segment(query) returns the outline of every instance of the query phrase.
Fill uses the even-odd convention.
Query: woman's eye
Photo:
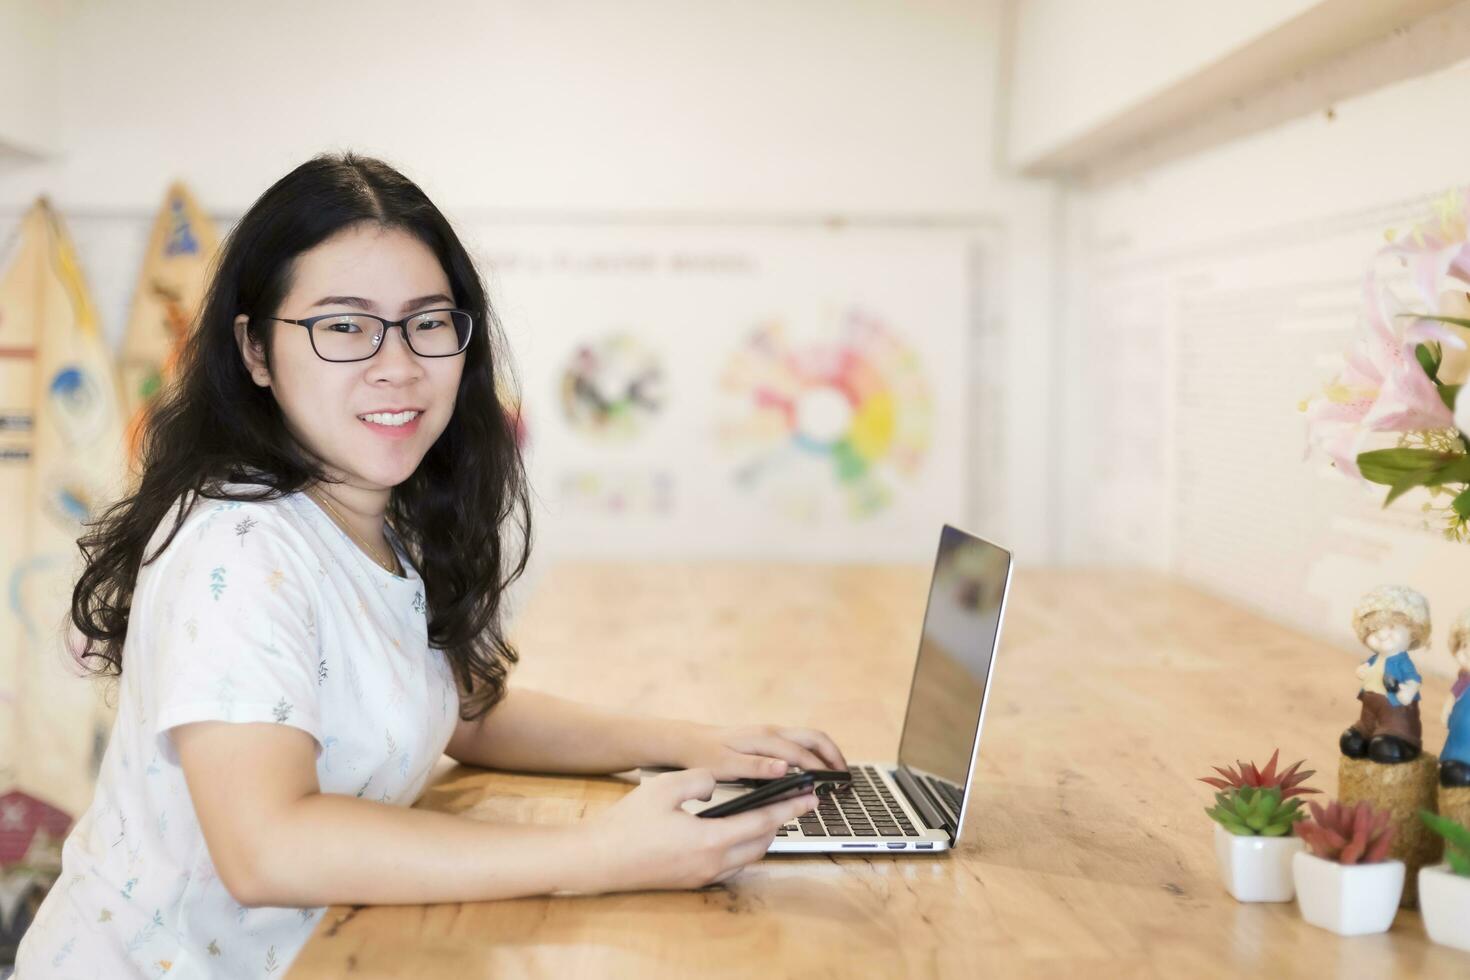
[[[333,332],[339,332],[346,333],[359,332],[359,328],[355,322],[348,320],[331,321],[326,324],[327,329]]]
[[[442,326],[444,322],[443,320],[433,320],[419,321],[414,328],[416,332],[420,332],[437,327]]]

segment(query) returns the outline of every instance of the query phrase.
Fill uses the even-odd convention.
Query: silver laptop
[[[877,851],[911,854],[946,850],[957,844],[966,813],[968,790],[978,755],[979,737],[1011,579],[1012,557],[1010,551],[947,524],[942,528],[896,762],[850,762],[853,786],[819,798],[819,808],[780,829],[767,853]],[[719,783],[710,801],[689,800],[684,807],[692,813],[750,791],[738,783]]]

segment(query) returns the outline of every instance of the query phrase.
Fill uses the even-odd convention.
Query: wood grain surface
[[[1306,757],[1327,796],[1336,791],[1337,735],[1357,714],[1354,653],[1316,641],[1162,576],[1137,571],[1017,571],[998,658],[969,817],[956,852],[931,856],[783,856],[764,859],[720,886],[699,891],[546,898],[436,906],[332,907],[294,963],[290,977],[626,977],[1328,976],[1468,976],[1470,956],[1428,942],[1418,912],[1401,911],[1388,934],[1346,939],[1305,924],[1294,904],[1239,904],[1222,889],[1212,852],[1208,786],[1195,781],[1212,763],[1265,758],[1279,745],[1285,761]],[[853,762],[895,755],[930,573],[927,567],[726,563],[579,563],[557,566],[543,579],[514,632],[523,657],[512,682],[616,708],[723,723],[778,722],[826,729]],[[591,779],[494,773],[447,763],[418,805],[487,821],[560,823],[579,820],[626,793],[632,775]],[[1437,720],[1449,681],[1428,678],[1424,707],[1426,746],[1437,750],[1445,734]]]

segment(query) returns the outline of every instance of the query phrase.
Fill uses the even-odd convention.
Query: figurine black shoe
[[[1394,764],[1410,761],[1418,756],[1420,750],[1407,741],[1393,735],[1382,734],[1373,737],[1368,745],[1368,757],[1377,763]]]
[[[1439,782],[1441,786],[1449,788],[1470,786],[1470,765],[1456,760],[1441,760],[1439,768]]]
[[[1365,758],[1368,753],[1368,740],[1354,728],[1350,727],[1341,734],[1339,742],[1340,750],[1343,755],[1352,758]]]

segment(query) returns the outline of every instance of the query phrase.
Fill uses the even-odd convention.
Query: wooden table
[[[969,820],[956,852],[930,857],[859,855],[768,858],[713,889],[432,906],[331,908],[293,965],[290,977],[871,976],[1470,976],[1470,956],[1429,943],[1417,912],[1400,911],[1389,934],[1346,939],[1305,924],[1294,904],[1238,904],[1219,883],[1205,807],[1212,791],[1194,778],[1238,756],[1264,761],[1278,744],[1286,761],[1306,756],[1326,794],[1336,792],[1337,735],[1357,714],[1353,656],[1164,577],[1135,571],[1017,571],[996,670]],[[816,726],[831,733],[850,760],[891,758],[896,751],[928,580],[928,568],[738,563],[584,564],[558,565],[540,585],[514,632],[524,657],[512,681],[599,704],[721,723],[773,722]],[[627,792],[629,777],[579,778],[515,775],[447,765],[418,805],[493,821],[561,822],[578,820]],[[1431,677],[1425,695],[1426,744],[1437,749],[1445,734],[1437,719],[1449,682]]]

